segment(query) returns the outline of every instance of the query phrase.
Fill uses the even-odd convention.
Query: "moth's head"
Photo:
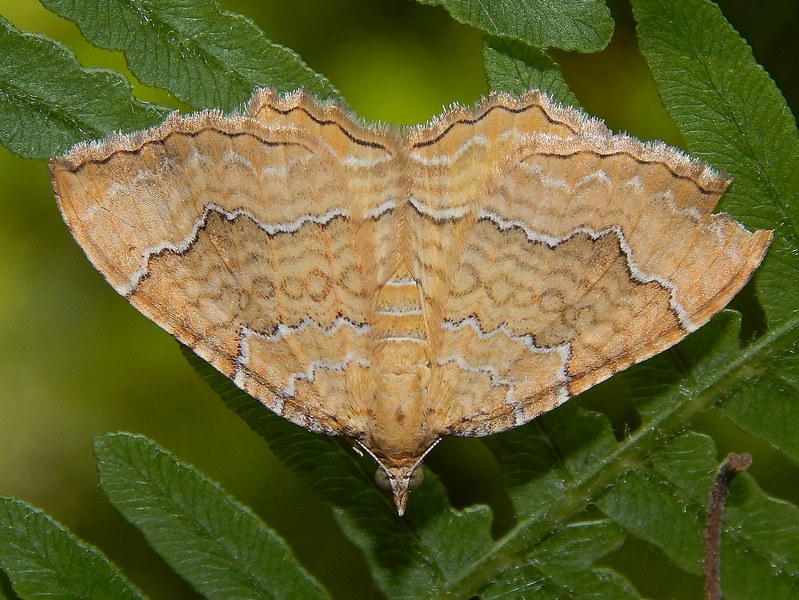
[[[421,464],[425,456],[438,442],[440,438],[436,438],[422,447],[421,451],[401,457],[395,457],[382,453],[376,448],[371,448],[361,442],[357,442],[364,450],[376,460],[378,467],[375,473],[375,483],[382,489],[391,491],[396,509],[399,516],[403,516],[406,508],[409,491],[419,486],[423,480],[423,472]]]
[[[381,464],[375,472],[375,480],[377,485],[382,489],[391,490],[394,502],[399,516],[403,516],[406,508],[407,500],[409,491],[419,486],[423,480],[423,470],[421,464],[419,462],[414,466],[386,467]]]

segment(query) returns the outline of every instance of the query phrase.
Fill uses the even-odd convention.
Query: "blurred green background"
[[[0,149],[0,494],[18,496],[39,506],[123,565],[128,576],[154,598],[190,598],[197,597],[149,550],[138,532],[120,519],[97,488],[90,438],[109,431],[126,430],[148,435],[217,480],[288,540],[300,559],[338,598],[375,598],[364,563],[338,532],[328,510],[274,459],[265,445],[195,376],[172,339],[126,304],[95,272],[70,237],[55,208],[44,163],[20,159]],[[487,91],[481,67],[481,38],[477,31],[454,22],[442,9],[420,6],[408,0],[225,0],[223,7],[252,17],[271,39],[295,49],[311,66],[328,77],[360,115],[370,119],[409,124],[424,121],[452,102],[471,103]],[[616,129],[680,145],[681,139],[661,107],[636,46],[629,6],[620,1],[611,3],[618,28],[610,48],[596,56],[556,53],[567,79],[586,109]],[[758,3],[742,0],[719,2],[726,16],[753,47],[755,57],[771,73],[795,113],[799,105],[799,2],[786,0]],[[445,442],[427,462],[446,482],[456,506],[489,501],[499,513],[499,528],[509,517],[490,458],[478,440],[454,440]],[[721,449],[751,450],[755,455],[753,473],[769,493],[799,502],[799,469],[711,412],[695,426],[714,435]],[[82,64],[125,70],[123,56],[91,47],[72,24],[43,9],[35,0],[0,0],[0,13],[22,30],[43,32],[75,49]],[[680,581],[648,546],[630,544],[615,559],[623,564],[625,553],[648,556],[653,567],[644,574],[628,574],[642,592],[654,598],[673,597]],[[580,402],[612,413],[612,382]],[[136,85],[139,98],[178,106],[166,93]],[[698,583],[685,575],[685,589],[698,590]]]

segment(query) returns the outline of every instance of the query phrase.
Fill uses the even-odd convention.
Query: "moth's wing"
[[[516,233],[520,244],[534,245],[549,251],[550,265],[542,275],[572,260],[575,267],[554,291],[567,291],[563,306],[573,314],[573,322],[564,319],[558,302],[558,320],[534,332],[544,346],[563,340],[571,349],[568,363],[569,395],[580,393],[618,371],[661,352],[701,326],[724,307],[746,283],[763,258],[771,239],[771,231],[751,232],[725,214],[711,214],[728,181],[705,166],[664,145],[646,145],[626,136],[563,139],[535,138],[520,147],[490,184],[483,208],[487,222]],[[536,321],[526,316],[516,321],[515,327],[532,331]],[[530,291],[542,293],[552,288],[547,283]]]
[[[369,300],[396,252],[391,236],[396,199],[401,194],[391,167],[396,153],[393,134],[359,129],[360,138],[335,125],[325,127],[310,119],[285,126],[246,116],[226,117],[207,111],[186,117],[172,115],[162,126],[129,136],[116,136],[99,143],[78,145],[69,155],[51,161],[52,178],[60,209],[76,240],[112,286],[142,312],[274,411],[308,428],[342,434],[360,426],[358,412],[345,409],[359,400],[347,392],[349,379],[357,382],[368,365]]]
[[[520,249],[506,246],[511,236],[504,230],[486,226],[481,214],[489,184],[503,161],[533,131],[559,138],[589,129],[606,132],[598,122],[580,120],[574,111],[554,109],[541,94],[533,92],[519,99],[496,94],[474,109],[454,108],[429,125],[406,130],[404,140],[413,177],[407,221],[409,265],[422,290],[432,372],[429,388],[429,427],[440,434],[475,435],[497,431],[524,420],[520,397],[535,396],[539,405],[553,406],[565,397],[565,346],[539,349],[529,332],[516,332],[504,321],[524,290],[527,266],[510,256]],[[489,294],[491,315],[486,314],[480,298],[465,291],[473,286]],[[524,384],[514,380],[523,370]],[[509,262],[512,272],[507,274],[504,262]]]
[[[588,122],[573,122],[574,136],[534,133],[516,139],[512,150],[481,130],[487,119],[478,112],[471,120],[459,119],[448,131],[462,130],[459,151],[434,155],[435,146],[424,144],[424,132],[417,132],[415,158],[417,171],[426,172],[415,189],[414,243],[420,258],[416,268],[430,299],[430,326],[437,329],[432,394],[439,431],[459,435],[484,435],[524,423],[626,367],[670,347],[722,309],[749,278],[762,259],[771,238],[770,231],[749,232],[727,216],[710,214],[728,181],[666,146],[648,146],[624,136],[613,136]]]

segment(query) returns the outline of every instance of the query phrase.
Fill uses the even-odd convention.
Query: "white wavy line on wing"
[[[244,387],[247,365],[249,361],[249,341],[251,337],[272,342],[276,342],[288,336],[310,328],[317,330],[328,336],[344,326],[351,328],[356,334],[363,335],[370,331],[369,324],[357,324],[340,315],[329,327],[323,327],[311,318],[303,319],[297,326],[287,326],[280,323],[275,329],[275,333],[269,334],[258,332],[243,324],[239,334],[239,355],[236,361],[236,369],[233,379],[234,383],[240,387]],[[349,364],[355,362],[363,366],[368,367],[370,363],[366,359],[356,358],[354,354],[348,352],[341,363],[327,363],[320,361],[312,361],[306,369],[291,375],[281,395],[290,397],[294,395],[296,381],[302,379],[313,382],[313,375],[318,368],[330,370],[343,370]]]
[[[429,157],[423,157],[419,151],[414,151],[410,153],[410,157],[415,161],[423,165],[434,166],[446,165],[451,164],[457,160],[474,146],[479,145],[488,146],[488,139],[484,136],[478,135],[472,137],[456,149],[454,153],[450,154],[442,154]]]
[[[589,185],[594,182],[597,182],[607,187],[609,187],[612,183],[611,179],[603,169],[598,169],[583,176],[574,183],[573,190],[577,190],[581,187]]]
[[[371,168],[385,162],[388,162],[394,159],[394,155],[387,154],[376,158],[368,159],[350,155],[345,156],[341,161],[346,166],[358,168]]]
[[[397,203],[395,199],[388,199],[368,212],[367,212],[365,216],[366,218],[375,220],[378,219],[385,214],[392,211],[396,207]]]
[[[569,343],[564,343],[549,347],[536,346],[533,336],[528,334],[522,335],[515,334],[506,324],[502,324],[492,330],[484,331],[481,326],[478,319],[472,315],[458,322],[447,320],[442,321],[442,328],[449,331],[457,331],[469,327],[474,331],[479,339],[489,339],[498,335],[503,335],[511,341],[523,345],[528,351],[538,354],[547,354],[554,353],[560,356],[561,364],[555,380],[563,384],[568,383],[570,379],[566,371],[567,365],[571,355],[571,349]]]
[[[265,166],[260,169],[259,174],[265,177],[283,177],[287,175],[296,167],[304,164],[316,158],[315,154],[310,152],[290,159],[281,166]],[[244,155],[234,150],[227,150],[220,158],[219,162],[234,166],[239,165],[251,171],[256,172],[256,168],[254,163]],[[199,153],[195,151],[190,157],[188,163],[191,167],[208,169],[217,162],[206,155]]]
[[[196,219],[188,235],[177,243],[163,242],[147,248],[142,251],[142,267],[130,276],[127,283],[116,290],[125,297],[131,294],[148,272],[150,259],[161,252],[168,251],[180,254],[185,251],[196,242],[200,230],[206,225],[209,215],[213,212],[219,214],[229,221],[244,216],[250,219],[263,231],[269,235],[275,235],[279,233],[292,233],[297,231],[306,223],[326,224],[336,217],[349,217],[349,211],[343,208],[335,207],[320,215],[303,214],[293,221],[273,224],[259,221],[251,212],[242,208],[228,211],[215,204],[211,203],[204,206],[200,217]]]
[[[296,392],[296,382],[300,380],[304,380],[310,383],[314,382],[316,370],[343,371],[351,364],[357,364],[366,368],[370,367],[371,363],[367,360],[359,357],[348,351],[342,361],[337,363],[325,363],[321,361],[312,361],[304,372],[300,372],[294,373],[290,376],[285,388],[278,395],[285,397],[293,397]]]
[[[614,183],[603,169],[598,169],[579,178],[572,187],[567,180],[550,175],[538,164],[522,161],[519,166],[523,170],[535,175],[541,182],[544,187],[559,189],[568,194],[595,181],[607,187]],[[677,204],[672,190],[667,189],[652,194],[647,197],[647,202],[663,202],[676,214],[683,215],[694,223],[700,224],[705,215],[698,207],[689,205],[682,207]],[[617,190],[629,189],[637,193],[643,193],[644,185],[640,177],[635,175],[617,184]]]
[[[411,205],[420,213],[431,218],[435,221],[445,221],[463,218],[469,211],[470,209],[467,205],[459,208],[449,208],[438,210],[428,206],[423,203],[411,195],[408,200]]]
[[[693,222],[699,224],[703,217],[701,210],[695,206],[681,207],[677,204],[673,193],[670,189],[666,189],[650,196],[650,200],[654,202],[663,202],[676,213],[685,215]]]
[[[260,176],[273,177],[285,177],[296,167],[311,161],[316,158],[316,155],[312,153],[308,153],[301,156],[296,157],[289,160],[282,166],[278,167],[263,167],[260,172]]]
[[[695,331],[697,327],[677,299],[677,291],[676,284],[667,278],[656,275],[650,275],[643,271],[635,262],[632,250],[627,241],[621,228],[615,225],[601,230],[597,230],[583,226],[572,229],[567,235],[561,238],[533,230],[524,222],[520,220],[506,220],[495,213],[485,209],[481,209],[477,216],[478,221],[482,219],[492,221],[502,232],[515,227],[524,231],[529,241],[541,243],[553,248],[565,242],[577,234],[583,233],[595,240],[611,233],[616,236],[630,272],[633,279],[642,283],[656,282],[670,293],[670,307],[680,321],[682,327],[688,332]]]
[[[427,345],[428,341],[425,339],[407,336],[388,336],[380,339],[381,342],[390,343],[409,343],[423,345]]]
[[[320,361],[312,361],[304,371],[297,372],[290,375],[283,390],[275,392],[276,402],[273,410],[279,414],[283,412],[285,398],[291,398],[295,396],[296,392],[296,382],[302,380],[312,383],[315,379],[316,374],[318,370],[336,371],[340,372],[345,370],[350,364],[357,364],[366,368],[370,368],[371,364],[368,360],[358,357],[349,351],[342,361],[337,363],[327,363]],[[246,380],[243,370],[237,370],[233,380],[236,385],[246,391]]]
[[[139,194],[143,192],[142,188],[151,188],[161,183],[163,176],[163,172],[172,161],[168,158],[163,158],[160,164],[160,172],[157,170],[143,169],[137,172],[127,183],[113,182],[106,189],[106,200],[113,200],[116,195],[124,195],[129,196],[135,194]],[[91,208],[104,208],[108,210],[105,204],[96,204]]]
[[[568,193],[572,191],[572,188],[566,180],[547,174],[545,170],[539,165],[534,163],[529,163],[522,161],[520,164],[521,169],[530,173],[536,176],[545,188],[558,189]]]
[[[560,364],[554,380],[557,384],[557,405],[561,404],[570,398],[567,386],[571,379],[566,371],[571,353],[570,344],[565,343],[550,347],[540,347],[535,344],[532,335],[516,335],[504,324],[489,331],[484,331],[475,317],[468,317],[461,321],[455,322],[446,320],[442,322],[442,328],[451,331],[455,331],[468,327],[472,329],[480,339],[488,339],[497,335],[502,335],[514,342],[522,344],[531,352],[541,354],[557,353],[560,357]],[[513,408],[515,424],[520,425],[526,421],[522,405],[512,397],[513,384],[500,379],[500,383],[507,383],[511,389],[510,395],[505,397],[506,402]],[[484,367],[472,367],[466,370],[475,370],[479,372],[497,372],[494,367],[486,366]],[[463,364],[468,364],[462,358]],[[455,364],[462,368],[460,363]],[[461,358],[453,356],[452,358]]]
[[[490,387],[494,388],[505,387],[507,390],[503,401],[512,408],[514,415],[514,421],[518,423],[522,422],[523,418],[523,406],[518,403],[514,398],[514,393],[515,389],[512,382],[501,378],[498,371],[495,367],[489,365],[473,366],[467,363],[463,357],[458,355],[453,355],[439,359],[436,363],[441,366],[454,363],[459,369],[465,372],[488,374],[490,378]]]
[[[444,358],[440,358],[437,362],[438,366],[442,366],[453,363],[457,365],[460,369],[467,372],[482,373],[489,374],[491,379],[491,387],[505,387],[509,388],[508,394],[506,394],[506,398],[511,397],[514,386],[512,382],[501,378],[497,369],[491,365],[473,366],[469,365],[463,357],[458,355],[451,355]]]
[[[543,185],[564,190],[570,193],[581,186],[589,184],[593,181],[598,181],[609,186],[611,182],[606,173],[600,169],[584,176],[577,181],[573,187],[564,180],[544,174],[543,170],[537,165],[528,165],[522,162],[522,168],[537,173]],[[411,196],[408,201],[418,212],[438,222],[458,219],[462,218],[472,210],[471,206],[437,209],[430,206],[415,197]],[[477,215],[484,213],[489,211],[482,209]]]
[[[329,327],[324,327],[311,318],[304,318],[297,326],[288,326],[284,324],[278,324],[273,334],[262,333],[254,330],[245,325],[242,328],[242,334],[246,334],[244,340],[251,336],[271,342],[276,342],[288,336],[302,331],[311,328],[315,329],[326,335],[330,335],[342,327],[346,326],[351,328],[354,332],[360,335],[367,333],[370,329],[369,324],[358,324],[343,316],[339,316],[333,321]]]
[[[240,166],[255,173],[255,165],[246,157],[242,154],[233,150],[228,150],[222,154],[221,161],[229,165]]]

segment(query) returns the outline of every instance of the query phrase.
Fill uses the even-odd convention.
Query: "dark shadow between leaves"
[[[753,279],[748,282],[729,304],[728,308],[739,311],[742,316],[740,339],[743,344],[748,344],[765,334],[768,329],[768,325],[765,312],[757,296],[756,286]]]
[[[630,397],[630,392],[626,385],[623,377],[613,377],[579,395],[576,400],[585,410],[600,413],[606,417],[610,423],[617,441],[621,441],[640,428],[642,420]]]
[[[0,570],[0,598],[11,600],[20,600],[19,596],[15,593],[8,578],[6,574],[3,570]]]
[[[496,539],[509,530],[515,523],[515,515],[512,504],[502,483],[502,478],[499,466],[493,454],[482,440],[453,437],[446,437],[441,442],[425,460],[426,466],[436,474],[445,488],[449,502],[455,509],[462,510],[467,507],[480,504],[489,506],[493,513],[492,535]]]
[[[690,574],[681,569],[676,568],[667,556],[656,546],[646,541],[633,537],[628,537],[621,547],[597,561],[597,566],[605,566],[624,574],[635,586],[643,598],[659,599],[676,598],[702,598],[703,579],[696,575]],[[629,568],[635,564],[638,568]]]

